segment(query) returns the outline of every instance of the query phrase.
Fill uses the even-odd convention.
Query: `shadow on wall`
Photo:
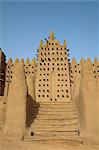
[[[26,107],[26,126],[29,127],[30,127],[31,123],[34,122],[34,118],[35,119],[37,114],[38,114],[39,107],[39,103],[36,103],[35,99],[34,101],[33,98],[28,94],[27,98]]]
[[[83,98],[83,94],[78,94],[75,99],[76,108],[77,108],[79,116],[81,127],[82,128],[84,126],[85,114],[84,115],[85,110]]]

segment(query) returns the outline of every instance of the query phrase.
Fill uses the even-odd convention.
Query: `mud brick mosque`
[[[69,55],[69,49],[67,49],[67,45],[65,39],[62,46],[59,41],[55,39],[53,31],[51,32],[48,41],[46,38],[46,44],[44,45],[41,39],[40,44],[38,51],[38,56],[37,61],[34,57],[31,63],[28,58],[25,63],[23,57],[19,62],[18,58],[13,62],[11,58],[6,63],[6,57],[2,50],[0,50],[0,136],[8,138],[23,140],[39,141],[44,140],[62,140],[77,141],[81,141],[89,139],[95,140],[97,136],[99,140],[99,61],[95,57],[93,64],[89,58],[85,61],[83,57],[78,64],[74,58],[70,62]]]

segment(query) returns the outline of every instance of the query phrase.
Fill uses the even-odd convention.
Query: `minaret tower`
[[[46,40],[46,44],[44,45],[41,39],[38,53],[38,61],[37,70],[36,87],[36,100],[39,101],[71,101],[70,88],[69,70],[68,53],[68,51],[66,46],[66,42],[65,40],[63,45],[60,45],[59,41],[55,39],[54,34],[52,31],[50,34],[49,40],[45,39]]]

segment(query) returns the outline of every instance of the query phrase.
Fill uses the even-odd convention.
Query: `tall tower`
[[[5,64],[6,57],[4,53],[3,53],[1,49],[0,50],[0,96],[3,96],[4,94],[5,78],[5,74],[6,62]]]
[[[46,44],[44,45],[41,39],[39,48],[38,57],[37,73],[36,84],[36,100],[39,101],[71,101],[70,88],[69,70],[68,53],[68,51],[66,46],[66,42],[65,40],[63,45],[60,45],[59,41],[55,39],[54,34],[52,31],[50,34],[49,40],[45,39],[46,40]]]

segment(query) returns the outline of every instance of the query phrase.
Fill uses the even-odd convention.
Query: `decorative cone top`
[[[30,64],[30,62],[29,58],[27,58],[25,63],[28,65]]]
[[[12,64],[12,58],[9,58],[8,62],[7,63],[8,65]]]
[[[14,63],[15,64],[19,63],[19,61],[17,57]]]
[[[55,39],[54,34],[54,32],[51,32],[50,35],[50,40],[54,40]]]
[[[96,56],[94,59],[94,64],[97,65],[98,63],[98,58]]]
[[[36,63],[36,61],[34,57],[31,62],[32,65],[35,65]]]
[[[74,65],[78,64],[76,63],[76,59],[74,58],[73,58],[71,63]]]
[[[66,46],[67,44],[66,45],[66,40],[64,40],[64,48],[68,47]]]
[[[43,41],[41,39],[40,41],[40,47],[44,46],[43,45]]]
[[[21,58],[20,62],[24,64],[24,60],[25,59]]]
[[[80,64],[84,64],[85,63],[84,58],[81,58],[80,63]]]
[[[86,62],[86,64],[91,65],[91,59],[89,57]]]

